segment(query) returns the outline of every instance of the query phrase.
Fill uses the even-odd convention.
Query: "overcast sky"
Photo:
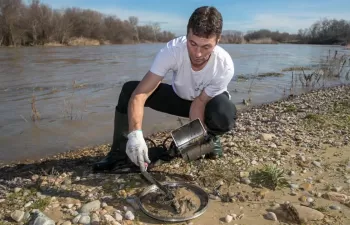
[[[318,20],[325,18],[332,19],[344,19],[350,21],[350,0],[289,0],[291,1],[275,0],[266,1],[258,0],[215,0],[211,1],[205,0],[177,0],[173,1],[163,0],[42,0],[41,2],[45,3],[56,9],[68,7],[76,7],[96,10],[105,14],[112,14],[122,19],[126,19],[130,16],[135,16],[139,18],[140,24],[149,24],[155,22],[159,22],[163,30],[168,30],[173,32],[177,35],[185,34],[187,22],[189,17],[195,8],[204,5],[216,6],[222,14],[224,19],[224,30],[238,30],[244,32],[251,30],[261,29],[265,28],[274,31],[278,30],[292,33],[296,33],[301,28],[307,28]]]

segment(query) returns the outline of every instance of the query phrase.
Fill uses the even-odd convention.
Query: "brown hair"
[[[214,7],[204,6],[198,8],[194,11],[189,19],[187,27],[187,35],[189,32],[191,28],[193,34],[197,36],[207,38],[215,34],[217,38],[219,38],[221,34],[223,25],[223,21],[221,13]]]

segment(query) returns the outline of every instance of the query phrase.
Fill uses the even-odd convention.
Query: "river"
[[[54,154],[82,147],[108,143],[112,142],[114,111],[122,84],[129,80],[138,80],[142,78],[149,68],[154,57],[163,44],[141,44],[133,45],[86,46],[76,47],[42,47],[0,48],[0,158],[0,163],[7,163],[11,161],[42,158]],[[297,66],[317,66],[330,50],[342,53],[347,50],[340,46],[300,45],[283,44],[277,45],[262,45],[256,44],[238,45],[222,44],[234,59],[235,69],[235,76],[228,87],[232,97],[232,101],[237,104],[238,108],[243,107],[241,100],[251,98],[252,104],[261,104],[277,100],[288,94],[291,86],[291,72],[283,72],[283,76],[277,77],[272,76],[259,79],[252,79],[245,81],[237,78],[242,78],[261,73],[280,72],[285,68]],[[155,132],[178,127],[179,123],[176,117],[146,109],[144,124],[145,135]],[[35,99],[35,106],[41,118],[33,122],[31,118],[33,95]],[[336,85],[347,80],[328,80],[326,85]],[[301,86],[296,88],[297,93],[305,91]],[[172,74],[168,74],[165,81],[170,82]]]

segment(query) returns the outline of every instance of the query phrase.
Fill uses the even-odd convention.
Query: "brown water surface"
[[[48,47],[0,48],[0,147],[0,163],[8,162],[14,160],[34,159],[84,146],[108,143],[112,141],[114,111],[123,82],[130,80],[140,80],[149,68],[155,55],[164,44],[142,44],[134,45],[91,46],[77,47]],[[279,72],[288,67],[297,66],[318,66],[321,58],[325,57],[329,50],[343,52],[344,48],[339,46],[283,45],[255,45],[222,45],[231,55],[235,64],[235,77],[229,85],[232,101],[242,108],[242,100],[251,98],[253,104],[260,104],[277,100],[289,93],[289,89],[291,85],[291,72],[284,72],[284,76],[242,81],[236,81],[238,75],[249,78],[251,74]],[[179,127],[179,123],[176,117],[146,109],[144,124],[145,136],[153,132]],[[35,106],[40,115],[40,120],[33,122],[31,118],[32,109],[30,103],[35,95]],[[346,80],[327,80],[327,85],[336,85]],[[170,72],[165,81],[171,82]],[[302,88],[297,88],[298,93],[306,90]]]

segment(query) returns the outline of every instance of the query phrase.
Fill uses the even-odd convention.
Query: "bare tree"
[[[138,43],[140,42],[139,38],[138,27],[138,22],[139,22],[137,17],[133,16],[130,16],[129,18],[129,22],[132,26],[134,30],[134,35]]]

